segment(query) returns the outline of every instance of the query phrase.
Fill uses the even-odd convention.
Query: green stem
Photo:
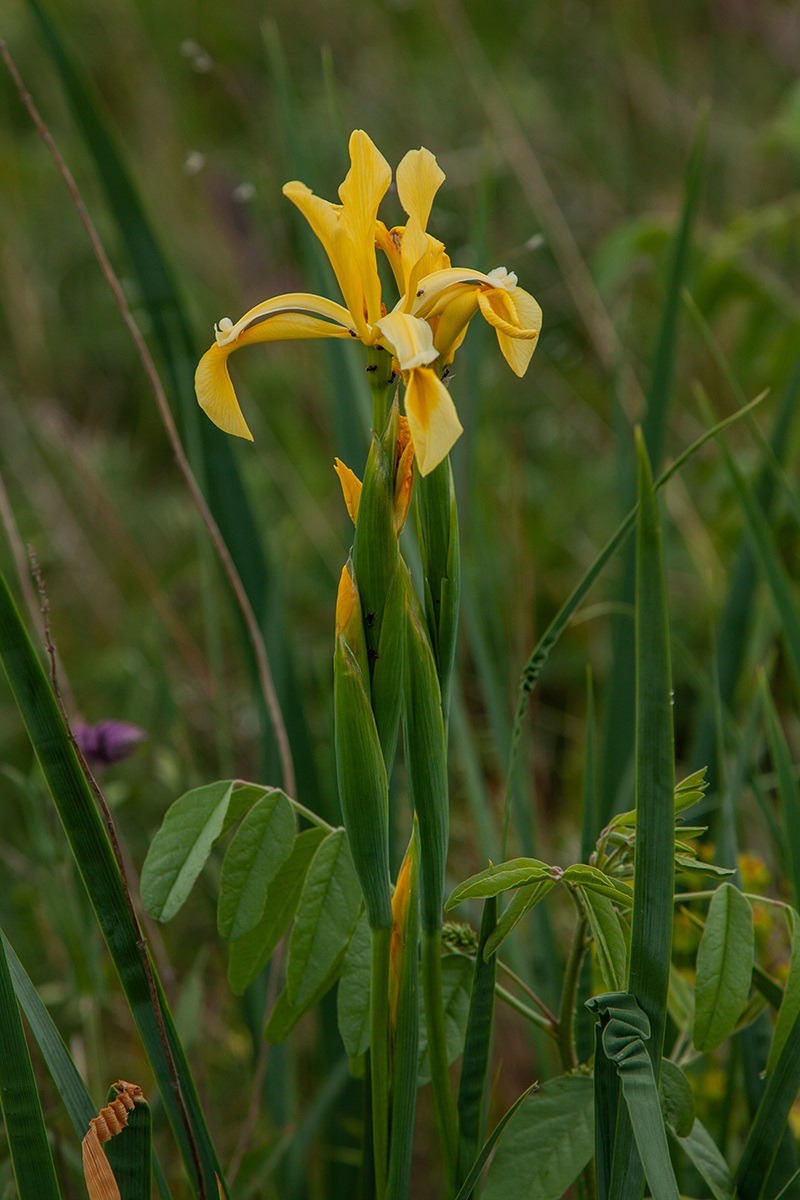
[[[376,1187],[376,1200],[382,1200],[385,1194],[388,1170],[389,1103],[389,969],[392,929],[372,928],[371,933],[370,1037],[370,1056],[373,1150]]]
[[[425,930],[422,937],[421,963],[423,992],[426,1020],[428,1048],[435,1108],[447,1180],[447,1196],[453,1195],[455,1187],[457,1136],[457,1123],[455,1103],[449,1077],[445,1019],[442,999],[441,932]]]
[[[374,431],[378,436],[382,435],[387,421],[389,393],[393,382],[394,377],[389,353],[378,346],[367,347],[367,356],[368,360],[367,371],[372,401],[372,426]]]
[[[558,1045],[562,1066],[565,1072],[573,1070],[577,1064],[577,1058],[574,1040],[574,1013],[581,965],[586,948],[586,935],[589,924],[582,913],[575,929],[566,966],[562,989],[558,1028]]]

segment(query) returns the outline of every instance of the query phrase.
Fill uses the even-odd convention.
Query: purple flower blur
[[[142,741],[147,740],[148,734],[141,728],[130,723],[112,719],[106,719],[92,725],[77,721],[73,731],[76,743],[90,766],[108,766],[123,760],[131,755]]]

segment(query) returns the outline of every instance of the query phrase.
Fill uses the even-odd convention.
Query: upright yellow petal
[[[417,464],[421,474],[426,475],[444,459],[463,430],[454,405],[447,389],[432,369],[423,367],[410,370],[406,386],[405,406],[414,445]]]
[[[368,324],[374,325],[381,315],[381,287],[375,257],[375,229],[379,205],[388,190],[391,180],[391,168],[364,130],[356,130],[351,135],[349,145],[351,167],[338,192],[342,201],[341,226],[351,241],[351,251],[357,263],[362,283]]]
[[[414,217],[423,231],[427,230],[427,224],[435,195],[446,177],[433,154],[425,148],[408,152],[397,167],[396,182],[399,199],[404,210],[410,217]]]

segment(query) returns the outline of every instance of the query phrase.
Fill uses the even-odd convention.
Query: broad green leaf
[[[591,1159],[594,1148],[593,1103],[593,1084],[590,1078],[578,1074],[559,1076],[546,1082],[537,1093],[529,1095],[508,1123],[488,1172],[482,1200],[559,1200]]]
[[[11,1158],[19,1200],[60,1200],[60,1194],[32,1064],[3,942],[0,940],[0,1106],[5,1124],[7,1148]]]
[[[234,785],[232,781],[221,781],[188,791],[171,805],[159,830],[150,845],[141,875],[141,895],[145,908],[154,919],[163,922],[169,921],[180,910],[207,860],[213,845],[221,833]]]
[[[620,904],[628,907],[632,904],[633,896],[633,890],[631,886],[623,881],[611,878],[598,868],[581,863],[571,865],[565,869],[562,878],[563,882],[577,884],[583,888],[606,898],[616,904]]]
[[[369,926],[365,913],[358,923],[347,951],[337,993],[337,1012],[339,1029],[345,1049],[351,1058],[356,1058],[364,1054],[369,1047],[370,1037],[370,969],[371,947]]]
[[[494,896],[510,889],[537,882],[551,873],[553,869],[539,860],[531,858],[517,858],[496,866],[492,866],[468,879],[456,887],[444,907],[449,910],[467,899]]]
[[[291,853],[296,825],[294,813],[285,793],[274,790],[257,801],[245,817],[227,849],[221,869],[218,906],[218,931],[223,938],[235,939],[244,935],[257,925],[263,915],[269,884]]]
[[[356,926],[362,905],[361,893],[344,830],[336,830],[325,838],[315,854],[305,880],[289,945],[287,959],[287,996],[293,1007],[301,1010],[329,974],[334,964],[342,958]]]
[[[240,995],[267,964],[294,916],[300,897],[308,868],[316,851],[326,835],[321,827],[312,827],[297,835],[290,855],[276,875],[270,886],[263,916],[255,928],[245,935],[231,942],[229,948],[228,981],[234,993]]]
[[[624,988],[627,964],[627,950],[625,938],[619,917],[612,903],[605,895],[582,886],[578,888],[590,926],[596,949],[598,966],[607,991],[620,991]]]
[[[791,939],[791,954],[788,977],[784,989],[783,998],[776,1022],[766,1070],[767,1077],[771,1075],[782,1052],[788,1035],[800,1011],[800,921],[795,910],[791,909],[788,913]]]
[[[278,1044],[285,1039],[303,1016],[314,1008],[334,985],[340,976],[345,952],[341,952],[327,974],[318,984],[315,991],[305,998],[304,1002],[299,1005],[292,1004],[289,998],[287,988],[281,990],[265,1027],[264,1038],[272,1044]]]
[[[473,967],[471,960],[460,955],[448,955],[442,958],[442,1001],[445,1019],[448,1063],[452,1063],[462,1053],[468,1017]],[[420,1032],[418,1078],[419,1087],[428,1082],[431,1077],[430,1059],[428,1047],[427,1028],[424,1006],[420,1008]]]
[[[700,1051],[708,1051],[721,1044],[734,1029],[746,1003],[750,988],[753,963],[754,940],[752,908],[740,891],[731,884],[725,883],[715,892],[710,905],[705,928],[698,951],[695,987],[695,1015],[693,1031],[693,1042]]]
[[[536,883],[524,885],[517,890],[500,917],[494,930],[487,940],[483,951],[484,961],[494,955],[519,921],[545,898],[554,887],[557,881],[549,872]]]
[[[523,1092],[517,1099],[498,1122],[484,1144],[471,1165],[457,1194],[455,1200],[468,1200],[471,1195],[485,1164],[506,1126],[520,1107],[531,1093],[540,1090],[537,1082]]]
[[[699,1119],[695,1119],[690,1132],[685,1137],[681,1137],[668,1125],[668,1130],[673,1140],[686,1154],[692,1164],[709,1188],[715,1200],[731,1200],[734,1190],[734,1181],[730,1168],[707,1130]]]
[[[724,879],[736,874],[734,870],[701,860],[692,855],[676,853],[674,858],[676,870],[692,872]]]
[[[692,984],[672,966],[670,972],[668,999],[668,1010],[671,1018],[679,1030],[688,1033],[694,1021],[694,990]]]
[[[663,1115],[668,1127],[673,1129],[681,1138],[687,1137],[691,1130],[695,1120],[695,1108],[693,1092],[690,1083],[683,1071],[670,1059],[662,1058],[662,1066],[659,1084],[659,1095]]]

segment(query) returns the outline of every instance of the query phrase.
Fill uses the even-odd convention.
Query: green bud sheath
[[[362,889],[369,923],[372,928],[392,929],[389,859],[388,785],[380,741],[359,663],[340,633],[336,639],[334,666],[335,745],[340,802],[354,866]]]
[[[399,555],[394,514],[394,481],[392,468],[378,437],[373,436],[365,472],[358,511],[353,549],[353,564],[360,594],[368,651],[371,662],[370,676],[378,654],[386,599]]]
[[[447,458],[427,476],[419,478],[416,482],[418,533],[424,570],[426,615],[436,658],[445,719],[447,714],[450,682],[455,652],[460,594],[460,550],[457,507],[451,467]]]

